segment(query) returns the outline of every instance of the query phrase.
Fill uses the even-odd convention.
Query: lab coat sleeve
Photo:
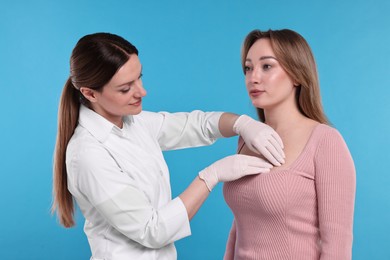
[[[154,208],[142,190],[135,186],[132,179],[128,174],[121,171],[115,161],[103,147],[96,145],[96,147],[91,147],[78,152],[69,162],[69,167],[72,167],[73,177],[78,190],[96,209],[111,226],[130,239],[135,241],[148,248],[160,248],[186,236],[191,234],[187,212],[183,203],[179,198],[172,200],[161,208]]]
[[[219,130],[219,120],[223,112],[204,112],[197,110],[188,113],[184,112],[175,113],[161,112],[157,113],[147,112],[143,113],[149,124],[148,128],[152,130],[152,134],[157,140],[162,150],[170,150],[209,145],[215,142],[218,138],[223,137]]]

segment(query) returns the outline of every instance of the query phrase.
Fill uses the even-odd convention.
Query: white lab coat
[[[74,197],[85,218],[84,230],[88,238],[94,260],[163,259],[171,260],[177,258],[173,242],[191,234],[189,222],[186,210],[179,197],[172,200],[168,168],[163,157],[162,150],[167,150],[212,144],[221,135],[218,129],[218,123],[221,113],[217,112],[206,113],[199,111],[194,111],[190,113],[162,113],[142,112],[138,115],[125,117],[123,129],[119,128],[85,106],[81,106],[80,111],[79,124],[67,147],[66,164],[68,175],[68,188]]]

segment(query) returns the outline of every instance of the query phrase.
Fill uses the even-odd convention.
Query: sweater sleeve
[[[224,256],[224,260],[234,260],[235,249],[236,237],[236,224],[234,219],[233,222],[228,239]]]
[[[315,167],[316,171],[315,176],[316,188],[318,203],[319,226],[321,242],[321,260],[347,260],[352,258],[353,222],[354,206],[356,183],[355,169],[353,161],[347,146],[342,137],[337,130],[331,128],[325,133],[318,146],[315,158]]]

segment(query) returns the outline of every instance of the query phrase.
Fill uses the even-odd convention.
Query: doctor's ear
[[[299,87],[301,85],[299,83],[295,82],[293,83],[294,87]]]
[[[91,102],[95,102],[97,101],[96,99],[95,90],[92,89],[87,87],[81,87],[80,90],[81,94],[85,97],[84,98]]]

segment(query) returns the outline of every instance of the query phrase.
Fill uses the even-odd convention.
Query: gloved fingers
[[[284,148],[284,146],[283,142],[281,138],[277,133],[277,132],[272,129],[273,131],[273,133],[271,135],[277,142],[282,149]]]
[[[284,163],[285,161],[284,162],[285,155],[283,150],[279,143],[276,140],[272,135],[271,138],[270,137],[269,142],[272,146],[273,147],[269,147],[270,151],[274,156],[280,163]]]
[[[245,156],[246,160],[246,163],[248,167],[268,168],[272,168],[273,166],[272,164],[265,160],[254,156],[245,155],[241,155],[241,156]]]
[[[270,168],[266,167],[255,167],[249,166],[245,171],[245,175],[251,175],[263,173],[266,173],[270,171]]]
[[[274,159],[276,159],[278,163],[277,166],[281,166],[282,163],[284,163],[284,159],[282,157],[279,153],[271,143],[268,143],[270,144],[266,146],[267,149]]]
[[[266,159],[274,165],[277,166],[281,166],[281,165],[278,161],[273,155],[268,148],[273,146],[271,144],[267,142],[267,143],[260,146],[256,146],[254,147],[250,145],[247,146],[251,149],[251,150],[255,152],[257,151],[261,153]]]

